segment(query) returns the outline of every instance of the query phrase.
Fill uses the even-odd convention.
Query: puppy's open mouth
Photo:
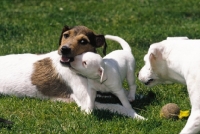
[[[63,65],[64,64],[69,65],[69,63],[74,61],[74,57],[68,57],[64,55],[62,55],[60,61]]]
[[[151,84],[150,83],[154,81],[154,79],[149,79],[148,81],[143,84],[147,85]]]

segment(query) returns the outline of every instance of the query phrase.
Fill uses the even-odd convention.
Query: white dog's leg
[[[135,100],[136,87],[137,87],[135,83],[134,70],[134,62],[130,62],[130,65],[128,65],[127,74],[127,79],[126,77],[129,87],[128,100],[132,102],[133,101]]]
[[[129,90],[130,88],[128,95],[128,100],[131,102],[135,100],[136,88],[138,86],[134,85],[128,86],[130,87]]]
[[[88,89],[88,93],[87,106],[89,108],[86,109],[86,113],[90,114],[93,110],[94,108],[95,103],[94,105],[95,101],[96,95],[96,90],[94,90],[89,87]]]
[[[132,107],[130,103],[127,98],[126,93],[125,95],[125,91],[126,90],[123,89],[113,92],[119,99],[124,107],[128,109],[132,109]]]
[[[194,134],[200,132],[200,110],[192,110],[189,118],[185,126],[181,132],[180,134],[188,134],[186,133],[190,134],[190,133]]]
[[[95,103],[95,109],[105,110],[109,110],[111,112],[121,114],[126,116],[131,117],[135,119],[141,120],[145,120],[145,118],[139,115],[132,109],[128,109],[118,104],[104,104],[96,102]]]
[[[194,77],[188,77],[187,86],[188,91],[190,98],[190,100],[192,107],[191,113],[185,126],[181,132],[181,134],[190,133],[196,133],[200,132],[200,93],[198,81],[199,77],[196,77],[197,81],[191,81],[193,80],[192,78]]]

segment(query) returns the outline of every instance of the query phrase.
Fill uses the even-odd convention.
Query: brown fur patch
[[[31,79],[33,85],[36,85],[37,88],[43,95],[51,97],[68,98],[70,97],[70,95],[72,92],[71,88],[68,86],[66,84],[60,77],[58,73],[53,66],[52,61],[50,58],[46,58],[41,60],[40,60],[34,63],[34,70],[32,74]]]

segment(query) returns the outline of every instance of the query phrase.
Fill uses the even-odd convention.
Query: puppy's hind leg
[[[128,96],[127,96],[129,101],[131,102],[135,100],[135,96],[137,85],[136,87],[135,81],[134,70],[135,70],[134,66],[135,66],[134,62],[130,62],[128,65],[127,70],[127,74],[126,78],[129,86],[129,91]]]
[[[118,97],[122,104],[125,108],[132,109],[132,107],[129,101],[128,100],[127,95],[126,97],[125,91],[122,87],[121,89],[119,89],[116,91],[112,93],[114,94]]]
[[[116,113],[124,115],[128,117],[129,117],[139,120],[145,120],[145,118],[139,115],[132,109],[128,109],[118,104],[104,104],[96,102],[95,103],[95,109],[104,110],[108,110],[113,113]]]

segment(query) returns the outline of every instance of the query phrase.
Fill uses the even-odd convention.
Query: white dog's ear
[[[149,58],[150,62],[153,62],[157,59],[156,58],[155,54],[151,53],[150,54]]]
[[[82,62],[83,67],[87,68],[87,62],[85,61]]]
[[[107,78],[107,76],[104,72],[104,68],[102,67],[100,67],[98,71],[99,71],[100,79],[100,83],[103,83]]]
[[[161,52],[162,50],[155,48],[153,48],[150,53],[149,58],[151,64],[152,64],[156,63],[154,62],[159,60],[162,59],[162,55]]]

